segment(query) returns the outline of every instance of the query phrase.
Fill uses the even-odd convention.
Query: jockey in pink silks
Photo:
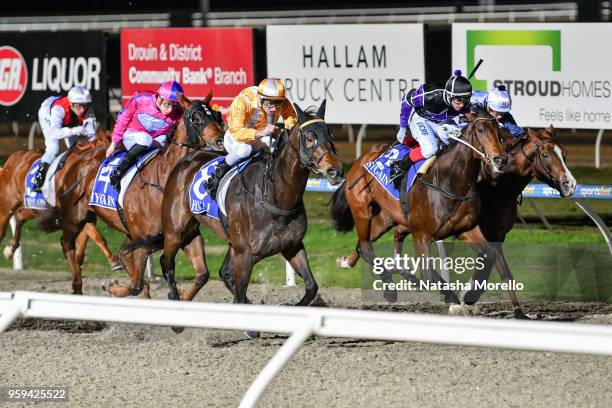
[[[179,104],[179,94],[183,94],[183,89],[177,81],[168,81],[161,84],[156,93],[146,92],[137,92],[119,114],[116,121],[112,136],[112,142],[106,152],[106,157],[112,156],[121,141],[128,153],[113,171],[110,177],[110,184],[119,193],[121,178],[130,167],[136,163],[140,154],[152,147],[165,145],[167,137],[181,118],[183,111]]]

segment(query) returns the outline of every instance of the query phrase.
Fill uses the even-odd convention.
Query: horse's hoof
[[[180,296],[176,296],[171,292],[169,292],[167,296],[169,300],[180,300]]]
[[[254,331],[245,331],[245,335],[251,339],[255,339],[260,338],[261,335],[260,332]]]
[[[475,304],[469,305],[465,303],[460,304],[454,304],[449,306],[448,314],[456,316],[476,316],[480,314],[480,309],[479,305]]]
[[[395,303],[397,300],[397,292],[394,290],[385,290],[383,293],[383,295],[384,299],[388,301],[390,303]]]
[[[6,246],[3,251],[3,253],[6,259],[11,259],[11,258],[13,255],[13,251],[12,246]]]
[[[183,332],[185,328],[184,327],[180,327],[172,326],[170,328],[175,334],[179,334]]]
[[[111,265],[111,269],[113,272],[123,270],[124,268],[122,263],[118,261],[116,261]]]
[[[524,313],[520,307],[516,307],[513,311],[514,317],[515,319],[524,320],[530,320],[530,318],[525,314]]]
[[[101,286],[102,290],[108,292],[110,292],[110,288],[114,285],[118,284],[118,281],[116,280],[111,280],[113,281],[108,281]]]
[[[336,259],[337,268],[338,267],[342,269],[349,269],[350,267],[350,265],[348,261],[348,257],[344,256],[341,256]]]

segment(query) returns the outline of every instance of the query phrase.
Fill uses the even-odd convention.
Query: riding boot
[[[402,177],[405,173],[414,163],[410,157],[408,153],[403,159],[394,161],[391,166],[390,177],[395,188],[399,189]]]
[[[38,169],[34,179],[34,187],[33,191],[36,192],[41,192],[41,189],[44,183],[47,172],[50,165],[51,164],[47,163],[41,161]]]
[[[221,162],[207,181],[205,185],[205,188],[211,198],[216,199],[216,195],[219,184],[222,179],[225,175],[232,167],[225,161]]]
[[[124,175],[129,169],[132,165],[136,163],[141,153],[147,149],[148,149],[148,146],[136,144],[127,152],[126,156],[120,164],[115,168],[110,176],[110,183],[113,188],[119,193],[121,188],[121,180]]]

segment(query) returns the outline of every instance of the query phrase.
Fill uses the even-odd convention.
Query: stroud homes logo
[[[17,103],[23,96],[26,90],[27,86],[28,75],[26,63],[22,55],[15,48],[8,46],[0,46],[0,105],[7,106],[11,106]]]
[[[476,63],[475,50],[478,45],[492,46],[550,46],[552,50],[552,71],[561,71],[561,30],[466,30],[467,68],[467,72],[471,72]],[[534,92],[535,95],[535,81],[520,81],[521,84],[512,84],[519,81],[510,81],[509,86],[505,83],[509,81],[496,80],[494,86],[504,83],[511,92],[516,94],[517,89],[511,89],[520,86],[523,90],[527,90],[525,82],[533,82]],[[475,75],[471,80],[473,88],[479,90],[488,90],[487,81],[483,80],[477,79]]]

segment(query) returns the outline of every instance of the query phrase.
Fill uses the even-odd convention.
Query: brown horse
[[[495,178],[504,170],[507,158],[500,140],[500,132],[496,122],[489,114],[479,109],[475,109],[465,115],[470,123],[463,131],[461,140],[468,144],[456,143],[450,146],[437,157],[427,174],[419,177],[408,194],[409,211],[406,216],[400,205],[365,169],[363,165],[377,158],[382,152],[376,151],[365,153],[353,164],[346,178],[345,184],[335,192],[330,201],[330,211],[336,230],[343,232],[351,231],[355,226],[359,242],[350,257],[339,257],[337,263],[340,268],[353,267],[361,256],[372,267],[375,256],[372,243],[396,225],[402,225],[406,232],[412,233],[415,254],[430,257],[429,245],[434,240],[440,240],[450,236],[456,236],[461,240],[469,243],[486,259],[485,268],[491,268],[494,250],[487,242],[477,225],[480,203],[477,187],[477,182],[482,162]],[[442,280],[434,269],[423,268],[421,272],[424,279]],[[397,293],[385,285],[384,298],[391,302],[396,302]],[[447,302],[456,304],[460,301],[452,291],[442,291]],[[381,274],[384,284],[392,282],[391,272]]]
[[[137,244],[157,248],[163,243],[164,253],[161,260],[162,269],[170,288],[169,298],[180,299],[174,278],[174,259],[179,248],[199,236],[199,224],[205,225],[230,244],[220,274],[228,289],[234,292],[234,303],[248,303],[247,290],[253,266],[262,259],[281,253],[305,281],[305,294],[297,305],[309,305],[317,292],[318,288],[309,266],[307,254],[302,241],[307,229],[306,212],[303,203],[303,196],[310,170],[324,174],[332,184],[338,184],[342,176],[342,165],[337,157],[332,137],[324,121],[325,100],[315,113],[305,113],[294,103],[299,123],[290,131],[284,131],[278,140],[273,153],[255,157],[242,173],[231,180],[225,200],[227,217],[222,216],[223,222],[204,215],[195,215],[191,212],[188,193],[191,182],[202,166],[219,156],[203,152],[178,163],[168,180],[162,206],[163,240],[158,236]],[[197,279],[190,291],[199,289],[201,283]]]
[[[507,145],[509,159],[507,171],[495,181],[483,174],[478,186],[482,204],[478,222],[480,229],[487,240],[492,243],[496,251],[496,268],[503,282],[507,283],[514,280],[504,255],[502,245],[508,233],[516,223],[518,211],[517,198],[534,177],[541,181],[558,190],[562,197],[568,197],[574,194],[577,182],[565,163],[566,151],[556,142],[556,130],[552,125],[548,128],[535,132],[529,129],[524,137]],[[525,318],[516,295],[510,284],[508,293],[513,306],[515,318]],[[464,299],[467,304],[474,304],[482,294],[482,290],[472,290],[463,294]],[[484,273],[473,278],[472,285],[477,281],[486,281],[489,275]],[[401,231],[396,231],[396,239],[399,243],[403,239]],[[455,309],[456,313],[461,313],[461,309]]]
[[[115,229],[127,235],[126,241],[159,233],[161,229],[161,204],[166,180],[175,164],[191,150],[207,148],[223,151],[223,131],[221,127],[220,117],[208,106],[213,94],[209,94],[204,101],[191,101],[181,95],[180,103],[185,112],[168,144],[152,158],[126,190],[123,209],[125,217],[125,226],[117,211],[88,204],[92,191],[97,171],[105,155],[105,151],[99,150],[94,153],[95,157],[78,170],[65,177],[75,180],[82,179],[79,185],[63,197],[61,201],[70,205],[62,206],[61,218],[63,234],[60,240],[72,274],[72,284],[74,293],[82,293],[81,270],[74,257],[75,240],[85,224],[99,218]],[[121,260],[130,277],[130,284],[127,288],[113,281],[104,286],[108,292],[116,296],[140,295],[148,296],[148,284],[144,280],[144,272],[147,256],[151,253],[145,250],[125,251],[121,249],[120,254]],[[206,268],[202,258],[203,248],[203,241],[198,237],[185,248],[197,272]],[[50,215],[45,222],[46,226],[52,225],[54,216]]]
[[[22,227],[25,222],[41,215],[43,211],[24,207],[24,201],[25,179],[32,164],[41,157],[41,153],[34,151],[17,151],[10,156],[4,166],[0,170],[0,242],[4,237],[10,217],[15,215],[16,223],[16,228],[10,243],[4,249],[3,253],[9,260],[20,245]],[[55,192],[58,199],[62,193],[71,186],[64,183],[63,177],[74,165],[78,165],[85,157],[87,151],[95,146],[108,144],[108,139],[99,134],[93,144],[87,143],[77,144],[67,156],[64,166],[55,173]],[[91,238],[102,251],[107,259],[112,270],[122,269],[122,265],[112,254],[105,240],[93,224],[87,223],[77,239],[76,252],[76,261],[81,265],[83,261],[87,240]]]

